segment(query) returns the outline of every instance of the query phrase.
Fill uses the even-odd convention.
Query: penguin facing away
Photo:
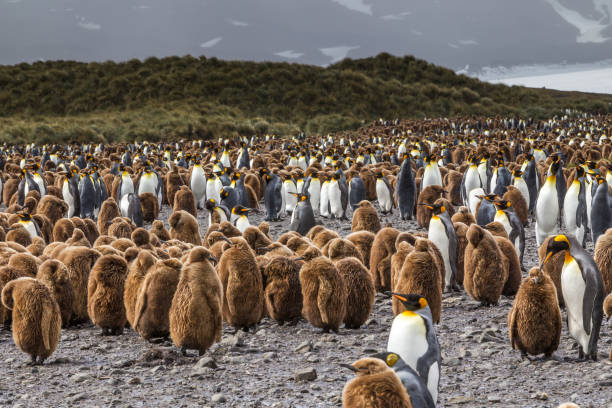
[[[411,220],[415,211],[416,195],[416,185],[411,165],[410,155],[404,154],[404,159],[402,162],[398,175],[396,184],[395,195],[402,220]]]
[[[456,265],[458,257],[458,241],[454,226],[443,204],[437,204],[435,205],[424,205],[433,212],[429,225],[428,238],[431,241],[437,246],[441,253],[444,261],[445,267],[444,287],[446,292],[460,289],[456,281]]]
[[[597,361],[597,343],[603,316],[604,291],[602,277],[597,265],[591,256],[573,236],[558,235],[549,241],[545,257],[540,266],[540,270],[551,256],[560,251],[566,251],[564,263],[561,274],[561,283],[563,299],[566,306],[568,330],[570,334],[578,343],[579,359],[590,358]]]
[[[295,194],[297,200],[297,204],[292,215],[292,220],[289,230],[297,232],[303,236],[307,234],[310,229],[316,225],[313,208],[310,202],[308,193],[305,192],[300,194]]]
[[[588,220],[586,202],[586,193],[584,177],[584,169],[580,166],[576,168],[576,175],[570,186],[567,190],[564,198],[563,215],[564,223],[569,234],[575,236],[584,248],[586,241],[586,235]]]
[[[426,384],[434,402],[437,402],[440,371],[441,356],[439,344],[433,327],[431,313],[425,297],[415,294],[404,294],[392,293],[393,296],[401,301],[406,310],[395,317],[392,324],[388,340],[387,351],[398,354],[410,367],[418,373]]]

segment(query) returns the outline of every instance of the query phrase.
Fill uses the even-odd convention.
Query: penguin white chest
[[[429,164],[425,168],[423,175],[422,184],[422,191],[426,187],[432,185],[442,185],[440,173],[437,165]]]
[[[321,189],[320,200],[320,214],[325,217],[329,217],[329,183],[325,182],[322,187]]]
[[[128,175],[122,175],[121,186],[120,197],[122,197],[127,194],[132,193],[134,193],[134,185],[132,180],[130,176]]]
[[[206,177],[204,172],[201,166],[194,166],[191,177],[190,184],[191,189],[194,195],[197,202],[201,201],[204,196],[205,196],[207,185]]]
[[[583,313],[583,303],[586,284],[583,278],[582,273],[578,264],[573,258],[566,255],[566,260],[563,267],[561,275],[561,281],[563,296],[566,307],[568,318],[568,329],[571,336],[582,346],[584,353],[589,353],[588,346],[590,335],[584,330]]]
[[[477,167],[475,165],[468,168],[465,180],[465,190],[467,196],[474,189],[481,187],[480,177],[478,173]]]
[[[31,238],[37,237],[38,235],[36,228],[33,222],[34,221],[20,221],[20,222],[28,232]]]
[[[422,317],[413,312],[405,311],[394,318],[389,335],[387,351],[396,353],[412,368],[417,372],[417,362],[427,351],[429,347],[427,340],[425,323]]]
[[[319,180],[317,179],[311,179],[310,184],[308,190],[309,195],[310,193],[310,201],[313,208],[314,209],[318,209],[319,207],[321,191],[321,185]]]
[[[494,221],[498,222],[502,224],[505,230],[509,237],[512,230],[512,227],[508,218],[506,214],[502,211],[498,210],[495,215],[494,220]]]
[[[67,215],[69,218],[73,216],[75,211],[74,204],[74,198],[70,191],[69,184],[68,180],[65,179],[62,188],[62,195],[64,200],[65,200],[69,207],[68,213]]]
[[[376,182],[376,188],[377,198],[382,211],[387,212],[391,209],[392,203],[391,197],[389,189],[383,180],[379,179]]]
[[[546,237],[555,233],[559,212],[558,197],[554,181],[547,181],[540,190],[536,204],[536,236],[538,247],[543,242]]]
[[[128,217],[129,201],[129,194],[125,194],[121,199],[119,205],[122,218],[123,217]]]
[[[576,181],[575,180],[567,191],[564,200],[563,217],[567,228],[570,229],[573,234],[577,224],[576,216],[579,200],[580,182]]]
[[[153,193],[151,194],[156,195],[157,182],[157,178],[152,174],[143,174],[140,179],[139,188],[138,194],[140,195],[146,192]]]
[[[428,234],[428,239],[430,240],[437,246],[441,253],[444,261],[445,269],[445,286],[450,285],[452,275],[452,271],[450,263],[449,248],[449,241],[445,226],[444,225],[439,217],[434,215],[430,220]]]
[[[237,228],[241,233],[245,231],[250,225],[250,224],[247,217],[243,215],[244,216],[240,216],[236,219],[235,224]]]
[[[333,181],[328,187],[328,195],[331,211],[334,216],[338,218],[342,217],[343,213],[341,198],[341,192],[337,181]]]
[[[292,181],[285,181],[283,184],[284,189],[285,203],[285,210],[288,212],[292,212],[297,204],[297,197],[290,193],[297,193],[296,186]]]
[[[513,184],[521,193],[527,204],[529,204],[530,200],[529,190],[527,185],[525,181],[522,177],[515,177],[514,180]]]
[[[472,214],[476,214],[476,208],[479,202],[480,202],[480,198],[477,197],[480,195],[484,195],[485,193],[483,189],[481,188],[476,188],[472,190],[471,190],[468,195],[468,205],[469,209]]]

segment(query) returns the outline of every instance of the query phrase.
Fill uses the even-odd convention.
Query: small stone
[[[223,403],[227,401],[226,397],[221,393],[217,393],[212,396],[211,401],[216,404],[219,403]]]
[[[79,373],[75,374],[71,377],[74,382],[79,383],[83,382],[91,377],[89,376],[91,375],[84,373]]]
[[[54,364],[66,364],[70,363],[70,359],[66,357],[55,358]]]
[[[218,367],[214,359],[209,357],[202,357],[194,366],[194,368],[202,368],[206,367],[208,368],[215,369]]]
[[[159,365],[151,369],[150,372],[153,374],[155,374],[161,371],[163,371],[166,369],[163,366]]]
[[[135,377],[128,381],[128,384],[132,385],[136,385],[141,384],[141,381],[139,377]]]
[[[536,393],[532,395],[532,398],[540,400],[548,400],[548,394],[545,392],[536,392]]]
[[[87,399],[87,395],[84,393],[80,393],[75,395],[69,399],[72,402],[76,402],[81,401]]]
[[[294,349],[295,352],[304,353],[309,352],[312,350],[312,346],[308,341],[304,341]]]
[[[273,352],[267,352],[262,355],[263,360],[264,359],[273,359],[277,357],[277,353]]]
[[[474,401],[474,397],[467,395],[462,395],[460,396],[455,396],[451,397],[448,401],[449,404],[465,404]]]
[[[501,397],[500,397],[496,395],[490,395],[492,396],[488,396],[487,401],[489,402],[496,403],[501,402]]]
[[[295,381],[301,382],[302,380],[303,382],[314,381],[317,377],[317,373],[315,369],[313,368],[304,368],[306,369],[297,370],[295,373]]]
[[[461,363],[460,359],[456,358],[452,358],[450,359],[449,359],[445,362],[447,366],[453,367],[461,365]]]

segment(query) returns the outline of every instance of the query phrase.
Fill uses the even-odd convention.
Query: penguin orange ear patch
[[[399,359],[399,357],[397,354],[393,353],[389,353],[386,358],[386,362],[389,367],[393,367]]]
[[[427,300],[423,297],[422,297],[419,299],[419,303],[421,307],[422,308],[426,307],[428,305]]]

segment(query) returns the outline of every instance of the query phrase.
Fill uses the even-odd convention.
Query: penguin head
[[[521,177],[523,173],[520,169],[516,169],[514,170],[513,171],[513,176],[516,177]]]
[[[378,179],[382,179],[384,176],[384,172],[382,171],[378,171],[376,174],[376,178]]]
[[[379,373],[384,372],[388,370],[387,364],[378,358],[367,357],[361,359],[357,361],[352,364],[340,364],[341,366],[346,368],[354,372],[358,377],[372,375]]]
[[[496,200],[493,202],[497,209],[499,210],[503,210],[511,207],[511,202],[507,200]]]
[[[244,216],[248,215],[249,210],[246,208],[240,205],[239,205],[232,208],[232,214],[240,216]]]
[[[20,212],[17,214],[20,220],[20,221],[27,222],[32,220],[32,218],[30,214],[26,212]]]
[[[391,352],[380,352],[382,353],[377,353],[371,356],[371,357],[380,359],[381,360],[385,362],[388,367],[392,368],[397,365],[398,367],[402,362],[403,364],[403,361],[399,355],[395,353]]]
[[[217,206],[215,199],[211,198],[207,200],[205,205],[207,209],[211,211],[215,209]]]
[[[583,167],[579,166],[577,167],[576,168],[576,176],[574,177],[579,178],[584,177],[585,173],[585,171]]]
[[[259,171],[260,178],[261,177],[265,176],[267,175],[268,177],[268,181],[269,179],[269,170],[266,168],[261,168]]]
[[[568,237],[562,234],[561,234],[555,236],[549,240],[546,250],[546,254],[544,259],[540,265],[540,270],[551,257],[560,251],[569,250],[571,246]]]
[[[227,189],[223,188],[222,188],[220,192],[220,196],[223,198],[225,198],[229,197],[229,191]]]
[[[239,180],[240,180],[241,176],[242,175],[238,172],[235,172],[232,176],[232,180],[236,181]]]
[[[403,294],[392,292],[392,296],[400,301],[405,308],[409,311],[414,311],[422,309],[428,306],[428,302],[423,296],[416,294]]]
[[[484,199],[490,202],[493,202],[499,197],[495,194],[489,194],[482,196],[478,196],[479,198]]]

